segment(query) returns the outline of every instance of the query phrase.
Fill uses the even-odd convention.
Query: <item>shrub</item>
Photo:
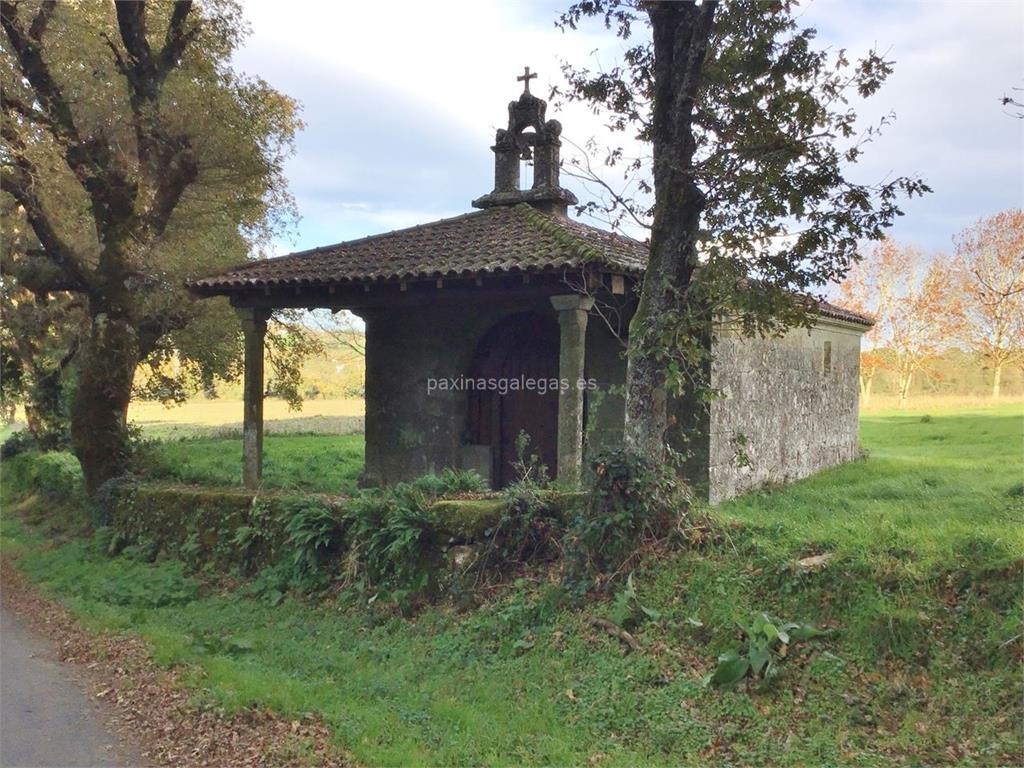
[[[56,498],[78,497],[83,491],[83,477],[79,461],[73,454],[65,452],[36,453],[26,451],[5,463],[5,471],[15,487],[20,490],[39,493]]]
[[[49,452],[54,451],[66,451],[70,449],[71,442],[69,429],[67,423],[55,423],[51,422],[43,425],[40,432],[36,435],[26,428],[20,429],[9,436],[0,447],[0,458],[7,459],[29,451]]]
[[[506,489],[502,515],[488,537],[487,546],[479,562],[481,568],[501,568],[522,563],[549,560],[558,555],[559,540],[564,532],[564,525],[552,502],[552,494],[528,479],[515,482]]]
[[[0,458],[9,459],[28,451],[34,450],[37,446],[36,442],[30,431],[26,429],[22,429],[13,433],[5,440],[0,448]]]
[[[642,457],[620,448],[599,454],[593,462],[593,482],[588,503],[573,522],[567,535],[566,548],[569,578],[584,582],[595,577],[613,575],[633,556],[642,540],[664,536],[687,510],[689,498],[670,467],[656,465]]]
[[[139,486],[138,480],[134,475],[124,474],[107,480],[97,490],[92,506],[92,512],[94,523],[99,526],[109,526],[115,518],[117,506],[130,506],[134,501],[135,494]]]
[[[350,524],[350,563],[353,571],[365,577],[365,586],[376,586],[406,592],[421,592],[432,586],[442,557],[443,536],[429,507],[432,500],[415,484],[399,484],[390,489],[367,492],[349,501],[347,513]]]
[[[404,485],[410,489],[414,489],[429,497],[439,497],[467,493],[478,493],[487,490],[486,485],[482,477],[476,471],[447,468],[438,475],[430,474],[422,476]]]
[[[450,501],[445,509],[452,515],[445,521],[440,521],[434,506],[439,497],[467,493],[478,493],[486,489],[483,479],[474,472],[447,468],[439,475],[429,475],[385,489],[366,491],[346,503],[346,516],[348,520],[349,572],[364,587],[389,590],[401,601],[409,596],[433,590],[437,585],[445,548],[452,534],[457,538],[475,531],[495,514],[492,500]],[[467,510],[458,505],[469,505]]]

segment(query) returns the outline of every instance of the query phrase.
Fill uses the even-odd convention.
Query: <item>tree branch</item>
[[[29,37],[36,42],[39,42],[48,25],[50,19],[57,5],[56,0],[45,0],[41,5],[29,28]]]
[[[53,10],[50,3],[45,3],[32,23],[31,31],[26,33],[18,19],[18,4],[9,0],[0,1],[0,21],[21,72],[31,87],[34,95],[48,117],[46,127],[64,149],[65,161],[90,198],[98,233],[102,239],[106,226],[114,215],[130,212],[136,189],[111,163],[112,151],[101,136],[83,139],[76,125],[70,105],[43,58],[39,37],[32,37],[32,29],[41,36]]]
[[[150,314],[141,319],[137,328],[140,356],[140,360],[147,358],[157,347],[161,338],[171,331],[184,329],[192,318],[187,310],[181,310]]]
[[[24,144],[13,128],[4,124],[0,130],[0,134],[8,146],[13,164],[6,167],[3,177],[3,187],[21,206],[32,229],[60,276],[51,278],[56,287],[47,290],[79,290],[87,293],[92,283],[88,271],[79,261],[70,246],[63,240],[50,220],[35,189],[36,168],[23,153]]]
[[[31,122],[48,127],[53,133],[54,125],[49,116],[42,112],[27,104],[22,100],[10,95],[6,90],[0,94],[0,109],[12,116],[17,115]]]
[[[116,0],[115,6],[119,32],[129,58],[129,81],[135,95],[148,100],[155,98],[155,79],[155,66],[146,34],[146,16],[147,4],[142,0]]]
[[[107,33],[103,32],[101,35],[113,54],[115,65],[119,73],[127,78],[128,74],[129,66],[117,46]]]
[[[142,219],[152,234],[158,235],[163,232],[184,191],[198,177],[198,167],[193,147],[187,137],[169,135],[159,121],[157,111],[161,88],[168,74],[177,64],[188,45],[199,32],[199,22],[191,26],[187,24],[192,8],[191,0],[177,0],[174,5],[162,50],[154,57],[146,37],[146,3],[129,0],[119,0],[115,4],[121,38],[129,57],[125,71],[131,90],[130,101],[140,163],[147,171],[156,187],[152,202]]]
[[[191,0],[176,0],[166,35],[164,46],[159,56],[157,71],[161,83],[168,73],[178,62],[187,47],[197,35],[200,29],[199,22],[186,29],[186,21],[190,13],[192,6]]]
[[[27,33],[18,22],[18,3],[5,0],[0,3],[0,22],[22,73],[32,88],[36,97],[61,135],[70,143],[78,143],[78,133],[70,107],[42,57],[39,43],[55,4],[51,2],[44,3]]]
[[[684,111],[687,116],[692,114],[698,88],[702,78],[703,68],[715,13],[718,5],[718,0],[703,0],[697,12],[697,17],[691,26],[689,40],[680,39],[678,43],[685,46],[687,57],[674,111],[677,116]]]

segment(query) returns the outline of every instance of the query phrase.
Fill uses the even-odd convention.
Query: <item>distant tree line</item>
[[[841,299],[847,306],[873,316],[876,324],[864,337],[860,383],[862,404],[868,405],[879,383],[886,382],[897,395],[900,405],[905,405],[913,392],[940,388],[936,382],[954,380],[949,361],[972,367],[977,375],[985,377],[992,398],[1003,395],[1005,379],[1019,381],[1024,363],[1024,210],[1011,209],[978,220],[955,236],[953,253],[928,254],[916,247],[885,239],[867,251],[840,286]],[[968,377],[957,375],[955,379],[964,382]]]
[[[925,360],[920,373],[913,378],[904,403],[913,405],[918,397],[991,397],[992,385],[992,372],[985,357],[977,353],[956,349],[948,349]],[[876,372],[871,399],[861,405],[880,404],[880,397],[887,403],[893,398],[899,399],[900,384],[894,365],[885,365]],[[1012,366],[1003,371],[1000,397],[1004,399],[1024,397],[1024,366]],[[884,349],[878,352],[883,359],[890,353]]]

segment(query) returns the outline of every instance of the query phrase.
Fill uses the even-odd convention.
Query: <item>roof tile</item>
[[[637,274],[643,271],[647,248],[642,242],[540,212],[525,203],[509,207],[496,207],[405,229],[246,264],[190,283],[191,288],[203,294],[230,293],[249,288],[297,285],[315,285],[514,272],[556,270],[595,261],[611,271]]]
[[[192,281],[188,287],[202,295],[227,295],[255,288],[335,285],[340,284],[490,274],[553,271],[577,267],[594,262],[610,272],[641,275],[647,262],[648,246],[644,243],[558,216],[543,213],[525,203],[512,206],[499,206],[404,229],[245,264],[227,271]],[[821,301],[816,308],[823,316],[871,326],[870,318]]]

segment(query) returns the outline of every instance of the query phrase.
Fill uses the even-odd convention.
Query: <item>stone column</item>
[[[384,476],[383,455],[387,450],[389,437],[386,432],[385,414],[386,405],[384,398],[388,381],[388,373],[384,367],[387,363],[388,351],[384,324],[385,310],[378,308],[364,308],[351,311],[364,322],[364,466],[358,481],[359,487],[375,487],[383,485]]]
[[[577,384],[584,378],[585,364],[585,342],[588,312],[593,307],[594,299],[576,294],[551,296],[552,306],[558,311],[560,330],[559,378],[569,381],[569,387],[559,394],[557,441],[557,478],[559,482],[570,485],[578,485],[581,477],[582,462],[584,401],[584,392]]]
[[[256,489],[261,483],[263,442],[264,358],[264,343],[269,311],[264,309],[248,308],[235,308],[241,320],[244,336],[243,420],[243,486],[248,489]]]

